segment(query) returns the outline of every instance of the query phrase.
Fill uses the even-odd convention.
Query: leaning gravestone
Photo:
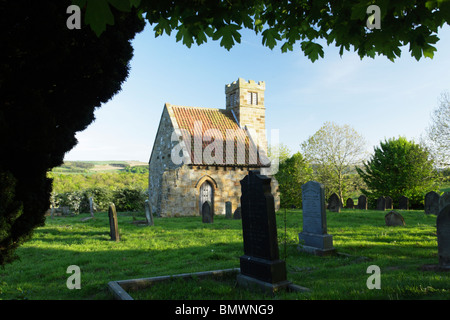
[[[450,204],[446,205],[439,213],[436,220],[438,249],[439,263],[439,267],[446,269],[450,269]]]
[[[450,204],[450,192],[444,192],[439,198],[439,212],[445,207]]]
[[[399,199],[399,204],[398,208],[401,210],[409,210],[409,198],[405,196],[401,196]]]
[[[225,215],[227,219],[231,219],[232,217],[232,203],[229,201],[228,200],[225,204],[225,210],[226,214]]]
[[[149,200],[145,200],[145,204],[144,205],[145,209],[146,221],[148,226],[153,226],[154,224],[153,218],[153,214],[152,214],[150,205]]]
[[[404,226],[405,224],[404,218],[401,215],[401,214],[393,210],[386,214],[385,217],[385,222],[386,226]]]
[[[315,181],[310,181],[302,186],[303,223],[303,231],[299,235],[300,242],[304,242],[299,248],[300,250],[315,254],[320,256],[325,255],[334,254],[336,251],[333,245],[332,235],[327,234],[327,228],[325,204],[324,187],[323,185]]]
[[[335,193],[334,193],[329,197],[328,204],[328,209],[333,212],[340,212],[341,204],[339,196]]]
[[[346,208],[349,209],[354,209],[355,205],[354,207],[354,202],[352,198],[348,198],[346,202]]]
[[[244,179],[240,181],[242,190],[241,203],[242,225],[243,231],[244,255],[240,257],[240,273],[237,278],[239,284],[248,287],[254,286],[265,291],[273,292],[286,287],[291,283],[287,279],[285,261],[279,259],[279,253],[278,249],[276,220],[274,202],[274,198],[271,192],[271,178],[259,174],[260,172],[255,170],[250,172]]]
[[[394,209],[393,208],[393,199],[391,197],[387,196],[385,198],[385,209],[390,210]]]
[[[205,201],[202,206],[202,222],[205,223],[213,223],[213,212],[212,203],[209,201]]]
[[[385,197],[382,196],[378,198],[376,204],[376,209],[379,210],[383,210],[383,212],[386,208],[386,201]]]
[[[439,194],[434,191],[429,191],[425,196],[425,203],[424,208],[425,214],[431,214],[438,215],[439,211]]]
[[[109,207],[108,216],[109,214],[110,230],[110,236],[112,241],[120,241],[120,239],[118,227],[118,222],[116,209],[114,204],[112,203]]]
[[[358,199],[358,201],[357,208],[361,210],[367,210],[367,196],[365,195],[361,195]]]

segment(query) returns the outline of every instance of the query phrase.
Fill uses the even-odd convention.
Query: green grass
[[[114,280],[123,280],[239,267],[239,258],[243,253],[241,220],[228,220],[221,216],[216,216],[213,224],[203,224],[200,217],[166,218],[155,219],[155,226],[150,227],[132,224],[133,218],[131,214],[119,214],[120,243],[109,241],[109,225],[107,213],[95,213],[95,220],[80,221],[84,216],[47,218],[46,226],[36,229],[32,240],[20,247],[17,252],[21,259],[0,270],[0,299],[111,299],[112,295],[107,289],[107,282]],[[388,227],[384,225],[384,216],[386,212],[350,210],[344,209],[341,213],[327,212],[328,233],[333,235],[334,246],[347,256],[318,257],[297,251],[298,234],[302,229],[302,216],[300,210],[288,210],[286,214],[286,235],[284,223],[284,209],[277,213],[278,232],[280,257],[286,260],[289,281],[312,290],[307,293],[280,293],[273,297],[253,293],[237,287],[233,276],[219,281],[211,279],[198,280],[174,280],[168,283],[159,284],[140,292],[128,292],[136,299],[450,299],[450,272],[420,271],[422,264],[437,264],[436,217],[426,215],[421,211],[399,211],[406,220],[406,227]],[[65,284],[70,275],[66,271],[69,265],[78,265],[81,270],[81,290],[69,290]],[[368,290],[366,283],[369,276],[366,272],[369,265],[378,265],[381,270],[381,289]]]

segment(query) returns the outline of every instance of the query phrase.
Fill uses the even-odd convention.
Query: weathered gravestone
[[[409,210],[409,198],[405,196],[401,196],[399,199],[399,204],[398,208],[401,210]]]
[[[109,207],[108,216],[109,214],[110,232],[110,236],[112,241],[120,241],[120,239],[118,227],[118,222],[116,209],[114,204],[112,203]]]
[[[241,208],[239,205],[235,211],[233,215],[233,219],[235,219],[240,220],[241,218]]]
[[[425,214],[431,214],[438,215],[439,211],[439,194],[433,191],[429,191],[425,196],[425,201],[424,208]]]
[[[390,210],[394,209],[393,208],[393,199],[391,197],[387,196],[385,198],[385,209]]]
[[[212,203],[209,201],[205,201],[202,206],[202,222],[205,223],[213,223],[213,212]]]
[[[145,209],[146,221],[149,226],[153,226],[154,224],[153,216],[150,205],[149,200],[145,200],[145,204],[144,205]]]
[[[94,204],[93,199],[91,196],[89,199],[89,205],[91,217],[94,218]]]
[[[250,172],[244,179],[240,181],[242,190],[241,203],[242,224],[243,232],[244,255],[240,257],[240,273],[237,278],[239,284],[248,287],[254,286],[265,291],[273,292],[286,287],[291,283],[287,279],[285,261],[279,259],[276,220],[274,202],[274,198],[271,193],[270,178],[260,174],[256,170]]]
[[[438,249],[439,263],[439,267],[446,269],[450,269],[450,204],[446,205],[439,213],[436,220]]]
[[[376,209],[379,210],[383,210],[383,212],[386,208],[386,201],[385,197],[382,196],[378,198],[376,204]]]
[[[352,198],[348,198],[346,202],[346,208],[349,209],[354,209],[355,205],[354,206],[354,202]]]
[[[228,200],[225,204],[225,215],[227,219],[231,219],[232,217],[232,203],[229,201]]]
[[[341,204],[341,202],[339,196],[335,193],[334,193],[329,197],[328,204],[328,209],[333,212],[340,212]]]
[[[385,217],[385,222],[386,226],[404,226],[405,224],[405,223],[404,219],[401,214],[393,210],[386,214]]]
[[[361,210],[367,210],[367,199],[366,195],[361,195],[358,199],[358,201],[357,208]]]
[[[450,204],[450,192],[444,192],[439,198],[439,212],[445,207]]]
[[[325,204],[324,187],[323,185],[315,181],[310,181],[302,186],[303,223],[303,231],[299,235],[300,245],[299,249],[317,255],[325,255],[334,254],[336,251],[333,246],[332,235],[327,234],[327,228]]]

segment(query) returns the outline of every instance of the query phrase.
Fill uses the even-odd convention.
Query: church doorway
[[[214,190],[210,182],[206,181],[201,185],[200,189],[199,200],[199,211],[201,217],[202,215],[202,208],[204,203],[208,201],[212,204],[212,210],[214,207]]]

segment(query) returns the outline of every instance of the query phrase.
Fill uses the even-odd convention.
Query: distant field
[[[73,174],[81,173],[85,174],[87,173],[110,172],[115,172],[124,171],[128,168],[139,167],[147,168],[149,163],[131,160],[129,161],[120,161],[112,160],[110,161],[67,161],[59,167],[53,169],[52,172],[56,173]]]

